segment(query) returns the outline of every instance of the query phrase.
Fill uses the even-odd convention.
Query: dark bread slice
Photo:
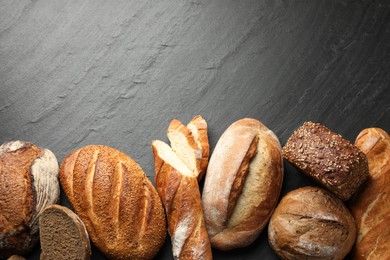
[[[57,260],[66,259],[90,259],[91,252],[91,248],[88,234],[84,225],[80,219],[74,212],[67,208],[59,205],[52,205],[44,210],[39,220],[40,225],[41,254],[40,259],[59,259]]]
[[[348,200],[359,188],[368,177],[368,163],[366,155],[362,152],[350,142],[321,124],[310,122],[306,122],[292,134],[283,148],[283,156],[296,167],[326,187],[344,201]]]

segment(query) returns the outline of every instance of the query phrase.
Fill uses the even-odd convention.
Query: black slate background
[[[210,143],[213,150],[219,137],[229,125],[240,118],[249,117],[257,118],[275,132],[283,145],[291,133],[302,123],[309,120],[320,122],[352,141],[363,128],[377,126],[390,132],[390,1],[325,1],[195,0],[69,1],[53,0],[0,0],[0,142],[19,138],[53,150],[60,162],[70,151],[89,144],[104,144],[118,149],[133,157],[153,181],[153,158],[150,145],[153,139],[167,140],[165,133],[171,119],[177,118],[186,123],[196,114],[200,114],[208,121]],[[264,232],[252,246],[226,253],[214,251],[214,259],[275,259]],[[313,183],[286,163],[283,194],[295,188]],[[169,240],[159,254],[157,259],[172,259]],[[94,248],[93,259],[103,259],[103,255]],[[39,249],[37,248],[28,259],[39,259]],[[61,203],[69,205],[63,195]]]

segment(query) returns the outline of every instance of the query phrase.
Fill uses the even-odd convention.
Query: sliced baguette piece
[[[201,150],[196,143],[194,138],[190,130],[177,119],[173,119],[170,124],[167,131],[167,136],[170,141],[172,149],[177,155],[186,165],[188,168],[196,174],[196,177],[198,177],[201,170],[200,167],[200,163],[202,156]]]
[[[85,225],[81,220],[74,212],[67,208],[59,205],[53,205],[46,208],[39,217],[40,229],[41,253],[40,259],[55,259],[59,260],[64,259],[79,259],[81,260],[90,259],[91,253],[91,248],[88,234]]]
[[[198,181],[200,181],[204,175],[207,169],[209,158],[210,152],[207,127],[207,123],[205,119],[203,119],[200,115],[196,115],[187,125],[188,129],[190,130],[198,147],[201,151],[202,155],[202,157],[200,160],[200,171],[198,177]]]
[[[155,161],[155,181],[158,192],[162,200],[167,215],[168,225],[168,231],[171,236],[173,253],[174,259],[212,259],[211,247],[204,220],[200,193],[196,174],[190,169],[186,165],[171,148],[171,147],[162,141],[154,140],[152,145]]]

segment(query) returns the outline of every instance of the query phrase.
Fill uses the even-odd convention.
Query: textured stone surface
[[[390,130],[390,2],[386,0],[370,1],[294,1],[226,0],[208,1],[202,0],[120,1],[0,0],[0,142],[15,139],[27,140],[52,150],[60,161],[71,151],[88,144],[102,144],[114,147],[133,157],[153,180],[153,159],[151,144],[153,139],[167,140],[165,133],[171,119],[175,117],[186,122],[199,113],[208,121],[211,150],[225,129],[234,121],[244,117],[253,117],[259,119],[276,133],[283,144],[294,130],[305,121],[319,122],[352,141],[362,128],[375,126]],[[264,233],[251,247],[226,253],[214,251],[214,259],[275,259]],[[286,163],[283,193],[312,182]],[[169,240],[159,255],[159,259],[172,259]],[[39,248],[29,258],[38,259]],[[94,260],[103,257],[94,249]],[[63,196],[62,204],[69,205]]]

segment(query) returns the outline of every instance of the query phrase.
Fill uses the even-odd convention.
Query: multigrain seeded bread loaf
[[[40,148],[31,143],[20,141],[11,141],[0,146],[0,259],[16,254],[23,255],[31,251],[37,242],[39,237],[39,224],[38,217],[44,208],[57,202],[59,199],[60,190],[58,178],[58,163],[54,154],[47,149]]]
[[[53,205],[46,208],[39,217],[40,227],[40,234],[41,254],[40,259],[45,260],[52,260],[50,259],[63,260],[69,259],[76,260],[85,260],[90,259],[91,253],[91,248],[88,234],[84,224],[78,216],[74,212],[67,208],[59,205]]]
[[[61,184],[72,206],[87,228],[91,241],[107,256],[111,259],[150,259],[155,256],[165,241],[166,233],[166,222],[161,200],[152,184],[138,164],[125,154],[113,148],[99,145],[91,145],[79,149],[71,153],[63,160],[60,170],[60,178]]]
[[[274,212],[269,223],[268,230],[268,237],[270,245],[278,256],[282,259],[343,259],[348,253],[352,247],[356,236],[356,229],[353,217],[340,199],[324,189],[315,187],[304,187],[292,191],[283,197]]]
[[[194,259],[203,260],[212,259],[211,247],[204,220],[200,193],[197,178],[197,173],[189,168],[167,144],[156,139],[152,144],[155,161],[155,181],[159,195],[161,196],[167,216],[168,224],[168,230],[171,237],[173,255],[174,259]]]
[[[282,186],[283,174],[283,167],[280,142],[274,133],[256,119],[246,118],[235,122],[225,131],[218,141],[210,160],[206,175],[202,197],[204,214],[208,233],[213,247],[223,250],[228,250],[246,246],[252,243],[259,235],[268,221],[278,200]]]
[[[367,182],[359,193],[350,205],[351,212],[355,218],[357,225],[358,234],[353,252],[353,259],[390,259],[390,136],[384,130],[377,128],[369,128],[361,131],[354,144],[365,153],[368,159],[369,171],[370,175]]]
[[[344,201],[348,200],[359,188],[368,177],[368,165],[366,155],[351,143],[339,135],[319,123],[306,122],[292,134],[283,148],[283,156],[296,167],[306,174],[326,187]]]

